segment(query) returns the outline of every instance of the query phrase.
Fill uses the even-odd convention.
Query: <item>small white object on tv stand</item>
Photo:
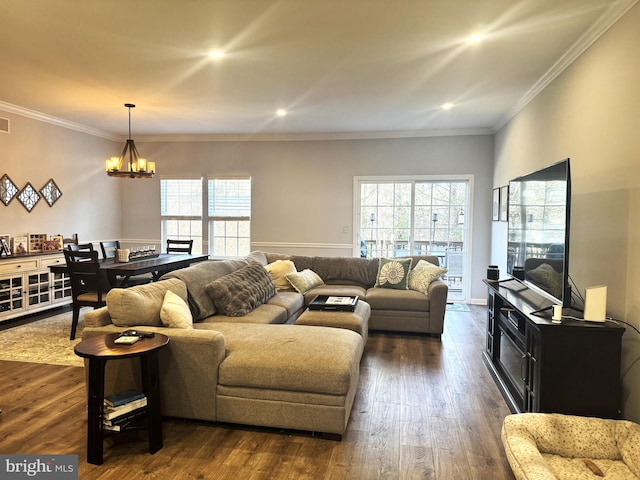
[[[597,286],[587,287],[585,290],[585,299],[584,320],[602,322],[606,320],[607,286]]]

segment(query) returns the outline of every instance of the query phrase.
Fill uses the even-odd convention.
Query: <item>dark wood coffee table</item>
[[[75,346],[74,350],[75,354],[89,360],[88,387],[87,462],[98,465],[103,464],[103,413],[105,368],[107,360],[121,359],[139,357],[140,361],[143,390],[147,398],[147,417],[149,444],[149,450],[151,454],[156,453],[163,445],[161,407],[159,389],[158,352],[169,343],[169,337],[156,333],[152,338],[144,338],[132,345],[120,345],[113,342],[119,337],[118,333],[97,336],[84,340]]]

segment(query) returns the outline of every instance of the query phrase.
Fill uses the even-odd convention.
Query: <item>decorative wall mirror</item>
[[[0,201],[6,206],[9,204],[18,192],[18,188],[17,187],[8,176],[9,175],[5,174],[0,178]]]
[[[24,207],[30,213],[42,196],[34,189],[30,182],[28,182],[18,195],[18,200]]]
[[[39,190],[43,197],[50,207],[59,199],[62,193],[52,178]]]

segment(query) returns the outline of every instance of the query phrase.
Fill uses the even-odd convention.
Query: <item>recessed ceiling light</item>
[[[278,109],[276,112],[277,116],[283,117],[283,116],[287,115],[287,111],[284,109]]]
[[[470,35],[468,38],[468,42],[472,44],[476,44],[481,42],[485,37],[485,35],[481,33],[477,33]]]
[[[448,102],[442,105],[442,107],[443,110],[448,110],[452,109],[454,105],[452,103]]]
[[[219,59],[223,57],[224,55],[225,54],[221,51],[217,50],[213,50],[209,52],[209,57],[213,58],[214,59]]]

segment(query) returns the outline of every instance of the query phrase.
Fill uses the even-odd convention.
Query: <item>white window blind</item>
[[[251,183],[250,179],[209,179],[209,186],[208,211],[208,217],[219,218],[250,218],[251,212]]]

